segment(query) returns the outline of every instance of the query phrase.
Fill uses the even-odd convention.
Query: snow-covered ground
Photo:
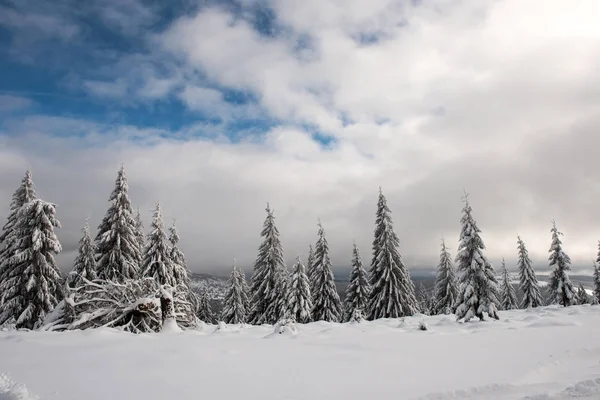
[[[0,399],[32,399],[30,392],[44,399],[76,400],[229,399],[259,400],[374,399],[537,399],[600,398],[600,306],[577,306],[564,309],[549,307],[534,310],[501,312],[501,321],[457,323],[452,316],[413,317],[402,320],[391,319],[357,324],[334,324],[320,322],[296,326],[297,332],[274,333],[273,327],[206,326],[197,331],[134,335],[112,330],[55,333],[49,332],[0,332],[0,375]],[[430,327],[429,331],[417,330],[422,320]]]

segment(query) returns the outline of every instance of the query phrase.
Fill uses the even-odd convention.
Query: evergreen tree
[[[247,298],[247,294],[244,290],[243,283],[244,278],[241,271],[237,269],[234,262],[233,270],[230,276],[228,289],[225,296],[221,316],[222,321],[228,324],[238,324],[245,323],[247,314],[246,305],[248,303]]]
[[[22,206],[31,201],[37,199],[33,183],[31,171],[27,170],[19,188],[13,194],[7,221],[3,227],[0,236],[0,284],[5,280],[8,273],[8,265],[6,261],[15,254],[18,243],[16,243],[15,229],[17,222],[17,215]],[[3,302],[0,295],[0,303]]]
[[[200,297],[197,316],[199,320],[203,321],[203,322],[211,324],[215,323],[215,318],[210,301],[208,294],[209,293],[205,291]]]
[[[2,300],[0,307],[0,326],[8,321],[14,320],[17,328],[35,329],[41,325],[47,313],[51,312],[63,295],[60,288],[61,278],[52,253],[58,254],[62,249],[54,230],[61,226],[55,215],[55,206],[40,199],[34,199],[24,204],[17,213],[14,228],[14,253],[4,261],[7,268],[5,278],[0,285]]]
[[[145,249],[145,239],[144,226],[143,222],[139,208],[138,208],[136,213],[135,220],[135,228],[136,228],[135,232],[137,239],[140,256],[139,264],[141,264],[143,256],[143,253]]]
[[[532,263],[528,255],[528,251],[523,241],[519,235],[518,238],[518,264],[520,283],[520,287],[524,295],[521,304],[521,308],[534,308],[544,305],[538,281],[532,266]]]
[[[502,263],[502,276],[501,299],[502,309],[507,310],[512,310],[518,308],[515,288],[513,286],[511,282],[510,276],[506,266],[505,260],[503,258]]]
[[[563,232],[559,232],[553,220],[552,237],[552,242],[549,251],[549,265],[553,270],[549,278],[549,285],[552,301],[566,307],[572,305],[574,300],[575,290],[568,274],[571,262],[570,258],[563,250],[560,238]]]
[[[173,273],[176,286],[177,285],[184,285],[189,288],[190,281],[189,272],[184,254],[178,246],[180,239],[180,237],[174,220],[172,225],[169,229],[169,240],[171,247],[170,254],[170,258],[173,265]]]
[[[433,307],[432,314],[450,314],[454,312],[456,303],[458,296],[458,288],[456,275],[450,254],[445,244],[445,241],[442,239],[440,259],[437,269],[437,273],[434,294]]]
[[[151,230],[148,235],[146,248],[142,264],[142,276],[154,278],[160,285],[176,286],[173,264],[171,260],[171,251],[164,226],[160,204],[157,202],[151,226]]]
[[[417,297],[419,302],[419,313],[426,315],[430,315],[431,313],[430,306],[431,302],[430,300],[430,296],[425,286],[421,280],[418,286],[417,293],[418,293]]]
[[[309,250],[306,267],[307,269],[307,276],[308,276],[311,289],[311,292],[313,289],[315,284],[314,269],[314,253],[313,246],[309,244]]]
[[[582,284],[583,283],[580,283],[578,288],[577,295],[577,304],[582,305],[586,304],[590,304],[590,300],[588,295],[587,294],[585,289]]]
[[[251,305],[250,298],[250,289],[246,279],[246,275],[244,270],[242,269],[238,269],[241,282],[242,288],[244,295],[244,305],[246,312],[247,316],[249,314]]]
[[[115,187],[109,199],[111,204],[99,227],[99,231],[95,239],[96,249],[97,274],[100,279],[114,280],[120,282],[137,278],[139,274],[139,261],[142,257],[139,245],[138,233],[135,220],[128,195],[128,185],[123,166],[119,172],[115,183]]]
[[[291,279],[288,292],[288,302],[287,309],[289,312],[289,316],[299,323],[307,323],[311,321],[312,300],[309,279],[305,272],[305,268],[298,256],[293,267]]]
[[[593,280],[594,284],[594,294],[595,302],[600,303],[600,266],[596,263],[595,262],[593,266],[594,268]],[[599,253],[599,263],[600,261],[600,251]],[[599,248],[600,246],[600,241],[599,243]]]
[[[285,269],[283,250],[280,239],[278,230],[275,224],[275,218],[268,203],[266,208],[267,216],[260,236],[264,238],[259,250],[259,253],[255,262],[253,275],[251,281],[251,311],[248,319],[251,324],[274,324],[280,319],[281,303],[280,295],[283,291],[281,287],[283,280],[281,279],[281,271]]]
[[[346,289],[345,306],[345,314],[344,321],[349,322],[355,318],[357,310],[360,311],[360,315],[364,315],[365,311],[367,310],[370,290],[370,287],[367,274],[363,266],[362,259],[358,248],[356,244],[354,244],[351,265],[352,269],[349,278],[349,282]]]
[[[314,274],[315,284],[312,290],[313,301],[312,318],[315,321],[320,321],[339,322],[341,315],[341,305],[334,279],[334,275],[331,268],[331,262],[329,254],[329,249],[324,230],[320,221],[318,223],[318,240],[315,248],[314,259]]]
[[[371,320],[381,318],[396,318],[415,314],[419,308],[416,298],[414,285],[399,252],[399,239],[393,228],[393,223],[390,210],[385,197],[380,188],[376,217],[376,225],[373,244],[373,256],[370,269],[370,277],[371,289],[369,303],[368,316]]]
[[[67,285],[71,288],[75,288],[81,284],[85,278],[85,280],[92,281],[96,279],[96,273],[95,250],[94,244],[90,235],[90,230],[88,221],[87,219],[84,228],[82,229],[83,235],[79,242],[78,253],[75,259],[72,271],[69,274],[67,278]]]
[[[497,312],[497,282],[493,268],[491,264],[483,253],[485,246],[480,236],[481,232],[472,216],[472,209],[468,201],[468,195],[465,193],[463,215],[461,219],[461,229],[459,247],[456,259],[460,288],[457,302],[456,315],[458,320],[463,319],[467,322],[474,317],[484,320],[484,311],[492,318],[499,319]]]

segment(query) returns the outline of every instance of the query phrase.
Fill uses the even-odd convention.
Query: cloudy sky
[[[405,262],[413,269],[435,266],[442,236],[454,251],[457,245],[462,193],[467,190],[490,257],[497,266],[503,255],[512,268],[516,258],[516,234],[524,237],[536,266],[545,267],[552,219],[556,220],[576,269],[589,272],[600,237],[600,73],[600,2],[596,0],[300,0],[151,0],[53,0],[4,0],[0,5],[0,217],[5,220],[11,196],[26,169],[31,165],[39,197],[57,204],[64,252],[59,259],[63,270],[69,269],[85,217],[96,227],[105,211],[117,171],[123,162],[129,178],[132,203],[143,211],[147,226],[155,200],[161,200],[167,221],[176,217],[192,271],[226,273],[234,256],[240,266],[250,268],[256,255],[267,200],[273,207],[289,262],[316,240],[317,218],[323,220],[336,268],[348,266],[354,239],[368,264],[379,185],[389,199]]]

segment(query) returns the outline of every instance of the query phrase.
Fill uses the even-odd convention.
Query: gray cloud
[[[235,20],[223,9],[209,8],[178,20],[162,34],[154,37],[156,55],[172,62],[169,77],[157,77],[146,63],[137,71],[133,62],[122,83],[127,86],[130,75],[152,84],[167,79],[153,94],[157,98],[175,94],[191,109],[234,117],[241,111],[218,100],[207,101],[205,82],[189,71],[201,71],[215,88],[224,87],[251,92],[258,99],[257,110],[285,122],[262,136],[244,137],[232,144],[221,127],[208,129],[200,123],[171,132],[39,116],[3,123],[14,135],[2,139],[0,185],[6,210],[12,193],[27,165],[32,165],[39,195],[59,206],[60,237],[67,250],[74,249],[85,217],[91,214],[93,226],[102,218],[117,170],[124,161],[130,180],[132,202],[143,211],[147,224],[155,200],[162,201],[167,218],[177,217],[184,248],[194,271],[224,271],[235,256],[239,265],[250,268],[255,256],[267,200],[274,208],[289,263],[298,252],[303,257],[316,237],[316,218],[322,219],[331,246],[333,263],[340,268],[349,264],[353,239],[357,241],[368,263],[378,188],[381,184],[391,206],[406,263],[411,267],[430,267],[437,262],[440,236],[446,237],[451,248],[457,248],[462,190],[467,190],[491,258],[497,263],[503,255],[514,266],[517,233],[523,237],[538,268],[545,267],[550,238],[550,219],[556,219],[568,252],[579,269],[587,272],[597,250],[600,183],[597,174],[598,125],[600,29],[593,18],[596,1],[584,1],[575,9],[558,0],[546,2],[543,14],[536,1],[510,0],[483,3],[434,1],[408,7],[405,2],[379,0],[364,10],[364,1],[351,1],[340,8],[334,3],[277,1],[273,2],[280,23],[289,28],[282,37],[261,37],[244,18]],[[331,147],[322,147],[301,127],[307,124],[336,140]],[[301,35],[310,35],[312,57],[298,57],[294,46]],[[384,36],[365,45],[355,38],[376,29]],[[60,258],[66,270],[73,254]]]

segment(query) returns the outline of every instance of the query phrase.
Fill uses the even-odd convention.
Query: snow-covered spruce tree
[[[171,258],[171,251],[168,239],[165,231],[161,209],[157,202],[149,232],[147,239],[147,243],[141,267],[143,277],[149,277],[153,278],[161,285],[176,286],[173,264]]]
[[[518,305],[515,288],[512,285],[509,272],[506,266],[505,260],[503,258],[502,263],[502,272],[501,295],[501,305],[503,310],[510,310],[517,309]]]
[[[520,288],[523,293],[523,298],[521,304],[521,308],[534,308],[544,305],[539,284],[525,245],[524,241],[518,235],[518,266],[520,282]]]
[[[577,300],[576,304],[580,305],[589,304],[590,304],[590,300],[582,283],[580,283],[578,288],[576,298],[577,296]]]
[[[15,254],[15,246],[17,245],[15,241],[15,229],[17,222],[17,215],[21,207],[25,204],[37,198],[33,183],[31,171],[27,170],[19,188],[13,194],[7,221],[3,227],[0,236],[0,285],[6,277],[8,270],[8,265],[6,262],[11,256]],[[2,296],[0,291],[0,304],[2,301]]]
[[[199,302],[197,314],[198,319],[206,323],[211,324],[217,322],[214,314],[212,308],[208,294],[209,293],[205,291],[199,298]]]
[[[348,322],[354,319],[357,314],[357,310],[360,311],[360,315],[364,315],[367,309],[370,290],[370,287],[367,274],[364,268],[361,256],[358,247],[354,243],[351,264],[351,270],[349,278],[349,282],[346,291],[344,314],[344,321]]]
[[[593,279],[594,285],[594,294],[595,302],[593,303],[599,303],[600,305],[600,268],[599,264],[595,263],[594,263],[593,267],[594,267]],[[599,255],[599,260],[600,258],[600,253]]]
[[[314,253],[313,246],[309,244],[309,250],[306,267],[307,275],[308,276],[311,289],[312,290],[314,286]]]
[[[318,240],[316,244],[314,255],[314,287],[311,288],[313,308],[311,313],[313,321],[320,321],[339,322],[341,315],[341,304],[334,279],[334,275],[331,268],[332,266],[329,253],[328,243],[325,237],[325,233],[320,220],[318,223]]]
[[[431,315],[430,305],[431,303],[430,299],[430,295],[422,281],[418,284],[417,293],[417,297],[419,304],[419,313],[426,315]]]
[[[178,245],[180,239],[178,231],[176,227],[175,220],[172,225],[169,229],[169,240],[171,247],[170,254],[170,258],[173,264],[173,271],[174,279],[176,284],[182,284],[189,287],[190,281],[189,272],[185,258],[184,254]]]
[[[135,229],[136,229],[135,233],[137,238],[139,251],[140,251],[140,259],[139,264],[141,264],[145,247],[145,236],[144,229],[145,229],[139,208],[138,207],[135,217]]]
[[[267,308],[267,314],[273,314],[278,316],[278,321],[283,318],[287,318],[288,310],[289,285],[290,279],[290,274],[285,266],[281,266],[278,270],[276,284],[276,294],[277,302],[272,304],[275,304],[275,309]]]
[[[399,239],[393,228],[393,223],[387,201],[380,188],[376,216],[376,225],[373,244],[373,256],[370,269],[370,279],[371,289],[369,301],[368,318],[372,320],[380,318],[395,318],[412,315],[418,312],[419,307],[415,294],[415,288],[408,271],[403,262],[399,250]]]
[[[468,195],[465,193],[463,215],[461,219],[461,229],[459,245],[456,261],[459,278],[459,294],[456,311],[457,320],[464,319],[465,323],[475,316],[484,321],[484,311],[492,318],[499,319],[497,311],[498,300],[497,295],[497,282],[493,268],[491,264],[483,253],[485,246],[480,236],[481,232],[472,216],[472,209],[468,201]]]
[[[128,185],[123,166],[118,173],[114,189],[109,199],[111,204],[99,227],[98,233],[95,239],[96,248],[97,274],[100,279],[107,279],[119,282],[137,278],[139,274],[139,260],[141,260],[141,253],[137,231],[130,200],[128,196]]]
[[[241,324],[246,322],[247,312],[246,308],[247,300],[247,294],[245,293],[242,280],[244,279],[241,271],[237,269],[234,262],[233,270],[230,275],[229,283],[229,287],[224,298],[223,307],[220,320],[228,324]]]
[[[3,262],[7,268],[5,278],[0,285],[0,291],[3,300],[0,306],[0,326],[8,321],[14,321],[17,328],[35,329],[41,325],[47,313],[51,312],[60,300],[62,295],[60,271],[57,267],[52,253],[57,254],[62,250],[54,229],[61,226],[55,215],[55,205],[39,199],[34,199],[24,204],[17,213],[14,228],[14,253]]]
[[[285,269],[283,250],[280,239],[279,231],[275,225],[275,218],[268,203],[266,209],[267,214],[261,234],[263,241],[259,248],[259,253],[255,262],[253,274],[250,285],[251,299],[251,310],[248,319],[249,323],[254,324],[274,324],[280,319],[281,303],[279,296],[282,291],[280,287],[282,282],[281,278],[281,271]]]
[[[549,251],[549,265],[553,270],[550,275],[549,280],[549,285],[552,301],[566,307],[572,305],[575,299],[575,290],[568,274],[568,270],[570,270],[570,265],[571,261],[569,256],[563,251],[562,244],[560,237],[563,233],[558,231],[555,221],[552,221],[553,225],[551,230],[552,236],[552,242]]]
[[[175,285],[174,306],[175,313],[178,324],[184,327],[189,327],[197,325],[196,313],[198,308],[199,300],[197,296],[191,288],[190,272],[187,266],[184,253],[178,246],[180,238],[174,220],[172,225],[169,229],[169,241],[171,246],[170,255],[171,262],[173,266],[173,273]]]
[[[292,318],[299,323],[307,323],[311,321],[312,301],[309,279],[305,271],[305,268],[298,256],[294,265],[288,289],[288,304],[287,309],[290,318]]]
[[[458,287],[456,274],[450,254],[445,244],[445,242],[442,238],[440,257],[440,260],[437,269],[436,283],[435,283],[433,299],[433,314],[450,314],[454,312],[456,303],[458,296]]]
[[[83,235],[79,242],[78,253],[74,261],[73,269],[72,269],[67,278],[67,285],[71,288],[75,288],[81,284],[82,278],[91,281],[96,280],[96,272],[95,249],[90,233],[89,223],[87,219],[85,225],[82,231]]]

